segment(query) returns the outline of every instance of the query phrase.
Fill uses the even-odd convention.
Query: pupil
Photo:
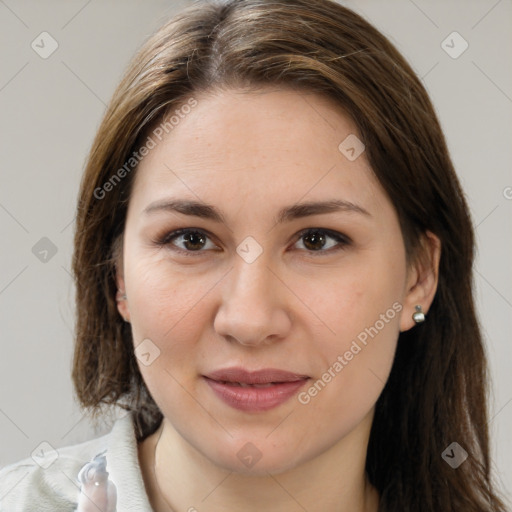
[[[199,249],[204,245],[205,241],[204,237],[201,234],[197,233],[188,233],[184,235],[185,241],[185,245],[190,249]],[[196,247],[191,247],[191,246],[195,246]]]
[[[314,250],[318,250],[322,248],[325,242],[325,237],[321,234],[318,233],[320,232],[312,232],[312,233],[304,236],[304,245],[309,249]],[[321,242],[321,246],[315,245],[315,243],[318,244],[318,242]]]
[[[313,250],[318,250],[322,248],[325,242],[325,236],[317,232],[313,232],[309,234],[304,236],[304,244],[308,249]],[[184,235],[185,241],[186,246],[190,249],[200,249],[204,245],[205,241],[204,237],[198,233],[188,233]]]

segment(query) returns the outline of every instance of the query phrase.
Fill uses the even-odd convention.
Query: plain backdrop
[[[73,344],[74,287],[70,273],[75,202],[85,158],[106,106],[131,56],[146,38],[176,11],[190,2],[182,1],[88,0],[54,1],[0,0],[0,98],[1,154],[0,217],[2,248],[0,254],[0,466],[28,457],[43,440],[56,448],[80,442],[100,434],[106,429],[95,430],[74,401],[70,373]],[[365,16],[394,42],[422,78],[438,112],[456,168],[468,198],[477,233],[478,255],[475,271],[477,302],[488,349],[493,387],[490,420],[493,463],[501,486],[510,494],[512,487],[512,166],[512,4],[510,0],[435,1],[421,0],[363,0],[342,2]],[[57,44],[57,49],[45,59],[40,55]]]

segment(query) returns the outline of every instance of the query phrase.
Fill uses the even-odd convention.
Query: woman
[[[2,471],[5,510],[37,510],[274,511],[505,511],[505,507],[493,487],[487,425],[485,355],[472,297],[473,231],[466,202],[429,97],[408,64],[384,36],[355,13],[329,0],[239,0],[191,7],[154,33],[131,63],[108,108],[92,147],[80,190],[73,262],[77,288],[77,335],[73,376],[79,402],[97,412],[105,405],[117,405],[129,411],[107,436],[59,451],[59,458],[46,464],[20,463]]]

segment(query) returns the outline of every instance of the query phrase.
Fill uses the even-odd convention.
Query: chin
[[[212,452],[212,445],[205,446],[203,451],[200,446],[195,447],[216,466],[226,471],[244,475],[267,477],[270,474],[275,475],[289,471],[309,459],[308,454],[304,451],[304,447],[298,442],[296,447],[282,439],[277,438],[271,441],[265,438],[268,434],[260,436],[244,436],[236,439],[230,438],[223,446],[218,442],[216,451]]]

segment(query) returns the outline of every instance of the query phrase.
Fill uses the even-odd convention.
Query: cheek
[[[200,341],[204,336],[203,331],[208,326],[211,307],[211,299],[208,293],[219,279],[206,274],[201,278],[195,278],[172,271],[168,261],[141,258],[131,267],[126,266],[126,285],[129,292],[132,333],[135,347],[150,340],[150,352],[157,353],[157,357],[151,359],[147,365],[142,357],[137,360],[140,372],[153,398],[169,419],[175,421],[182,416],[201,415],[201,410],[197,410],[197,404],[188,390],[193,390],[197,376],[198,361],[201,356],[199,348]]]
[[[296,397],[305,417],[322,418],[325,441],[343,437],[353,430],[372,409],[381,394],[389,375],[393,363],[398,335],[397,317],[395,309],[389,308],[383,319],[374,320],[361,330],[359,324],[348,327],[339,326],[339,331],[349,331],[357,334],[337,337],[336,341],[322,346],[322,357],[317,359],[319,363],[318,370],[308,386]],[[311,425],[311,430],[316,431],[317,426]],[[368,318],[375,318],[369,312]]]
[[[321,415],[328,404],[329,414],[338,419],[332,424],[340,424],[340,418],[355,424],[373,405],[382,391],[392,366],[399,332],[403,283],[405,272],[400,255],[392,255],[388,258],[382,257],[371,262],[367,258],[364,264],[352,266],[350,272],[337,274],[337,278],[323,295],[317,294],[314,301],[319,315],[335,334],[331,332],[312,341],[309,352],[318,354],[315,380],[299,401]]]
[[[364,342],[365,332],[374,325],[379,330],[394,331],[398,332],[403,288],[405,276],[405,266],[401,266],[400,259],[386,258],[376,252],[374,257],[361,258],[359,262],[355,261],[346,268],[334,270],[323,283],[317,278],[313,284],[306,278],[303,283],[303,293],[309,300],[318,316],[329,328],[331,335],[326,338],[327,346],[337,350],[347,350],[352,340],[358,337]]]
[[[132,315],[138,315],[141,320],[152,318],[150,320],[161,322],[169,322],[189,310],[197,299],[198,290],[189,281],[187,284],[187,276],[180,276],[179,273],[173,272],[170,263],[166,258],[165,251],[162,250],[151,255],[133,251],[131,257],[126,259],[126,283]]]
[[[126,265],[126,285],[129,295],[129,303],[134,344],[137,346],[141,341],[148,338],[157,345],[165,359],[175,366],[185,363],[196,343],[201,337],[200,331],[208,320],[207,306],[210,298],[208,294],[214,287],[219,278],[206,273],[200,278],[173,271],[170,264],[163,257],[159,260],[145,258],[138,261],[132,266]]]

